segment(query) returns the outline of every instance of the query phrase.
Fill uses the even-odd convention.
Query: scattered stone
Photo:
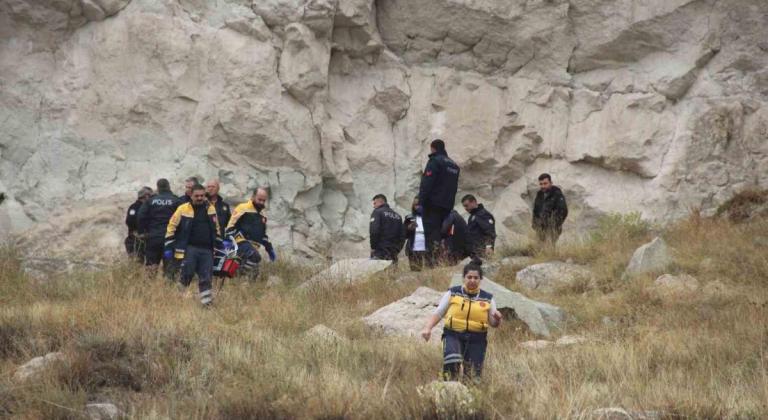
[[[562,329],[566,319],[566,313],[559,307],[530,299],[520,293],[513,292],[497,283],[493,282],[491,278],[484,276],[480,287],[493,295],[498,308],[502,313],[506,312],[505,309],[512,311],[516,317],[525,323],[533,333],[549,338],[552,334],[552,330],[558,330]],[[461,273],[456,273],[452,279],[451,286],[462,284],[462,277]]]
[[[555,343],[556,346],[561,347],[569,346],[588,342],[589,340],[585,337],[577,335],[567,335],[559,338]]]
[[[443,293],[434,290],[426,287],[419,287],[414,293],[379,309],[373,313],[363,318],[363,322],[372,327],[381,329],[386,334],[391,335],[420,337],[420,333],[428,317],[432,315]],[[432,330],[431,342],[439,343],[442,332],[442,322]]]
[[[475,399],[470,390],[462,383],[455,381],[434,381],[429,384],[418,388],[417,391],[420,397],[434,404],[438,417],[443,418],[462,418],[471,416],[476,412],[475,403]]]
[[[694,277],[687,274],[676,275],[664,274],[656,279],[653,285],[657,288],[661,288],[676,292],[689,292],[696,291],[699,287],[699,281]]]
[[[651,242],[640,246],[634,253],[622,277],[623,280],[627,280],[634,276],[642,274],[663,271],[672,261],[671,252],[665,241],[662,238],[658,237]]]
[[[612,407],[610,408],[601,408],[593,411],[588,418],[595,420],[660,420],[662,416],[660,412],[654,411],[630,411],[620,408]]]
[[[581,336],[564,336],[553,342],[548,340],[538,340],[528,341],[520,343],[520,347],[521,347],[527,350],[540,350],[545,349],[551,347],[565,347],[578,344],[584,343],[588,341],[585,337]]]
[[[582,266],[570,263],[556,262],[548,262],[529,266],[517,273],[516,280],[522,286],[528,289],[549,292],[554,291],[557,287],[569,285],[573,284],[578,281],[585,280],[592,281],[592,273],[586,268]]]
[[[94,403],[86,405],[85,411],[87,416],[92,420],[114,420],[119,419],[126,416],[118,409],[118,407],[111,403]]]
[[[338,261],[329,268],[318,274],[300,287],[305,288],[312,285],[325,284],[355,283],[384,270],[391,266],[392,262],[388,261],[365,259],[346,259]]]
[[[14,379],[18,382],[23,382],[34,379],[44,372],[44,371],[57,362],[63,362],[66,358],[64,353],[58,352],[53,353],[49,353],[44,356],[34,358],[18,368],[14,375]]]
[[[310,329],[304,334],[311,339],[315,339],[321,341],[336,343],[347,341],[347,338],[340,334],[334,330],[322,324],[318,324]]]

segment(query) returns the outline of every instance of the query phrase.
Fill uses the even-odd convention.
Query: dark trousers
[[[432,267],[436,266],[439,260],[439,255],[441,247],[441,235],[442,223],[448,216],[451,210],[432,206],[424,206],[423,211],[422,219],[427,248],[427,256],[426,261],[428,266]]]
[[[408,256],[410,268],[411,271],[417,272],[422,270],[426,262],[426,257],[427,251],[412,251]]]
[[[538,226],[535,228],[537,235],[538,239],[540,243],[551,246],[554,246],[559,238],[562,232],[562,226]]]
[[[384,260],[393,261],[393,263],[398,263],[398,254],[400,253],[395,250],[378,249],[376,250],[372,250],[371,254],[371,258],[377,260]]]
[[[129,234],[124,241],[125,248],[127,253],[129,257],[140,262],[144,262],[145,254],[146,242],[142,239],[138,238],[133,234]]]
[[[470,332],[462,333],[458,333],[444,328],[443,337],[443,349],[444,353],[443,372],[443,376],[444,380],[461,380],[460,370],[463,366],[463,378],[467,378],[476,380],[480,380],[487,347],[487,333],[474,333]]]
[[[163,273],[166,278],[172,281],[178,272],[179,264],[174,258],[164,259],[165,243],[165,239],[162,237],[156,238],[150,237],[146,242],[144,252],[144,262],[146,266],[157,266],[163,261]]]
[[[212,291],[213,253],[212,249],[193,246],[188,246],[181,264],[181,277],[180,282],[184,287],[188,287],[196,273],[198,277],[198,285],[201,303],[206,305],[212,303]]]
[[[259,276],[259,265],[262,259],[256,247],[248,240],[238,243],[238,249],[237,254],[240,259],[241,263],[240,269],[247,278],[252,280],[255,279]]]

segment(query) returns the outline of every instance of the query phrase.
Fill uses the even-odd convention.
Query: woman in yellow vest
[[[472,262],[463,267],[463,285],[450,288],[441,299],[438,307],[428,321],[421,334],[424,339],[429,341],[432,329],[443,319],[444,323],[444,329],[442,338],[444,355],[443,374],[445,380],[458,380],[461,366],[465,376],[479,379],[481,374],[487,346],[487,335],[488,327],[499,327],[503,316],[496,308],[496,304],[491,294],[480,289],[480,285],[483,274],[480,264]]]

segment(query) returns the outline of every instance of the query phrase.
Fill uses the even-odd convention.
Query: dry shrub
[[[735,223],[739,223],[756,217],[768,215],[768,190],[747,189],[737,193],[731,198],[719,206],[716,212],[716,216],[727,216],[728,220]]]

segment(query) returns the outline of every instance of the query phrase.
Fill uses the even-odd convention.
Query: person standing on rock
[[[272,245],[267,236],[267,218],[264,211],[268,198],[268,192],[266,188],[256,188],[250,200],[237,206],[234,210],[226,229],[226,235],[234,238],[238,248],[238,256],[241,260],[244,273],[251,279],[258,277],[261,259],[258,250],[263,245],[271,261],[276,261],[276,254]]]
[[[468,225],[468,231],[469,241],[471,245],[471,256],[474,258],[486,258],[493,254],[496,237],[495,218],[482,204],[478,203],[476,197],[470,194],[466,194],[462,199],[462,205],[469,214]]]
[[[154,269],[160,264],[164,257],[165,237],[169,220],[176,210],[180,203],[178,198],[171,192],[169,180],[160,178],[157,182],[157,194],[149,198],[140,208],[137,219],[139,233],[144,235],[146,239],[145,256],[145,265]],[[166,276],[172,279],[173,273],[173,262],[166,258],[163,269]]]
[[[373,205],[374,209],[371,216],[369,229],[370,237],[371,257],[372,259],[393,261],[396,264],[398,260],[398,255],[402,249],[405,239],[404,225],[402,217],[389,206],[385,195],[381,194],[377,194],[373,199]]]
[[[220,189],[220,183],[217,179],[209,180],[206,185],[206,195],[209,202],[215,206],[218,220],[221,227],[226,228],[231,217],[231,209],[229,204],[224,201],[222,197],[218,194]]]
[[[536,232],[540,242],[548,246],[554,246],[562,232],[562,226],[568,215],[568,209],[565,197],[560,188],[552,184],[551,176],[546,173],[542,173],[538,178],[540,188],[534,200],[532,227]]]
[[[431,153],[425,169],[422,175],[420,184],[417,207],[417,214],[422,216],[424,225],[428,251],[427,258],[428,265],[432,267],[436,265],[441,239],[441,229],[444,221],[450,213],[454,206],[460,173],[460,169],[456,163],[448,157],[445,144],[442,140],[436,139],[430,143]]]
[[[153,190],[146,186],[141,188],[138,192],[137,200],[128,208],[126,216],[125,223],[128,228],[128,234],[124,241],[127,254],[133,259],[143,262],[144,257],[145,241],[143,235],[139,234],[138,219],[139,211],[141,207],[153,194]]]
[[[404,222],[406,233],[406,256],[409,258],[410,271],[421,271],[424,265],[427,251],[425,234],[423,220],[421,215],[417,214],[416,209],[419,198],[415,198],[412,205],[412,214],[406,216]]]
[[[213,300],[212,291],[213,257],[215,247],[222,248],[221,230],[218,223],[215,206],[207,201],[205,188],[201,185],[194,185],[192,189],[191,202],[180,205],[174,213],[169,222],[165,239],[166,253],[172,253],[174,259],[181,261],[181,277],[180,282],[183,287],[187,288],[197,273],[200,302],[205,306],[210,306]]]
[[[448,216],[443,222],[441,229],[442,244],[440,260],[449,265],[455,265],[471,254],[471,244],[468,239],[468,227],[466,222],[462,216],[455,210],[451,210]]]
[[[185,180],[185,194],[180,197],[180,203],[182,204],[191,202],[192,189],[195,185],[199,185],[198,177],[190,177]]]
[[[443,380],[458,380],[464,378],[479,380],[483,367],[487,345],[487,332],[489,327],[498,327],[502,320],[502,315],[496,308],[496,303],[491,294],[482,290],[480,286],[483,276],[482,266],[472,261],[463,268],[463,285],[450,288],[442,297],[435,312],[428,320],[421,333],[422,337],[427,341],[431,338],[432,330],[442,318],[444,322],[443,336]]]

